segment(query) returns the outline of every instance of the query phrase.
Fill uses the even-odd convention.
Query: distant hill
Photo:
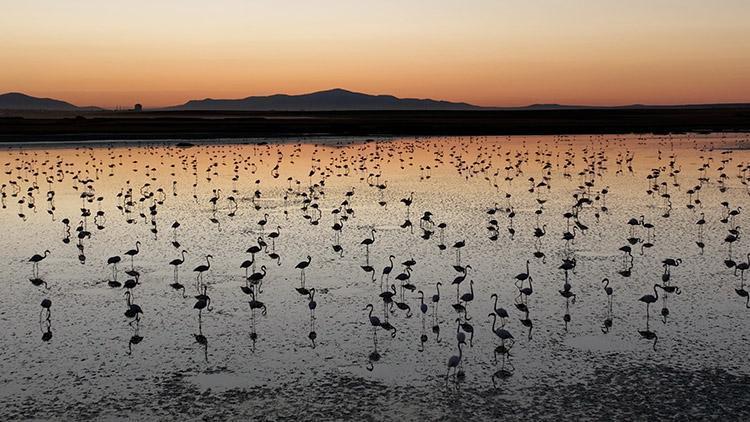
[[[241,99],[213,99],[191,100],[181,105],[150,110],[154,111],[231,111],[235,112],[280,111],[404,111],[477,111],[492,110],[499,111],[522,110],[545,111],[596,109],[632,110],[649,109],[750,109],[750,103],[683,104],[667,105],[636,104],[612,106],[599,106],[546,103],[523,106],[499,107],[479,106],[463,102],[453,102],[429,99],[401,98],[390,95],[373,95],[355,92],[339,88],[299,95],[278,94],[267,96],[253,96]],[[0,111],[19,111],[42,112],[48,111],[69,112],[100,111],[105,109],[92,106],[81,107],[61,100],[35,97],[16,92],[0,94]]]
[[[22,110],[35,111],[40,110],[47,111],[76,111],[97,110],[97,107],[79,107],[64,101],[48,98],[39,98],[20,93],[12,92],[13,93],[0,94],[0,110]]]
[[[189,110],[260,111],[315,111],[338,110],[346,111],[357,110],[480,110],[482,107],[469,104],[428,99],[400,98],[390,95],[372,95],[354,92],[342,89],[333,89],[306,94],[298,95],[279,94],[267,96],[253,96],[242,99],[214,99],[192,100],[182,105],[166,108],[170,110]]]
[[[278,94],[267,96],[255,96],[239,99],[213,99],[191,100],[181,105],[163,108],[162,110],[185,111],[347,111],[366,110],[370,111],[383,110],[424,110],[428,111],[447,110],[453,111],[470,110],[564,110],[587,109],[638,109],[661,108],[689,109],[728,108],[745,108],[750,105],[746,103],[724,104],[648,105],[638,104],[615,106],[598,106],[555,104],[535,104],[517,107],[484,107],[461,102],[453,102],[429,99],[401,98],[390,95],[371,95],[338,88],[329,90],[297,95]]]

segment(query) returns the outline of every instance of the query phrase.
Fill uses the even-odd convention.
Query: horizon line
[[[0,93],[0,97],[8,95],[20,95],[41,100],[61,101],[80,109],[97,108],[103,111],[118,111],[131,108],[136,104],[141,104],[144,111],[170,111],[168,109],[185,105],[189,103],[209,100],[216,101],[240,101],[255,98],[265,98],[280,96],[296,97],[338,91],[375,97],[392,97],[398,100],[409,100],[430,101],[475,107],[480,111],[484,110],[521,109],[535,107],[590,108],[616,108],[639,107],[650,108],[717,106],[750,105],[750,99],[743,101],[712,102],[652,103],[639,102],[598,104],[547,102],[532,102],[521,105],[478,105],[467,101],[438,99],[429,97],[401,97],[395,94],[385,93],[370,93],[359,91],[355,91],[345,88],[336,87],[299,93],[292,93],[282,92],[264,95],[255,94],[231,98],[214,97],[190,98],[181,103],[159,106],[147,106],[140,102],[132,104],[105,106],[92,104],[78,105],[64,99],[45,96],[36,96],[20,91],[9,91]],[[241,110],[216,110],[220,111],[243,111]],[[275,111],[271,109],[267,111]]]

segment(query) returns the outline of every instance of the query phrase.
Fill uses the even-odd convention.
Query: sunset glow
[[[748,102],[750,93],[750,2],[739,0],[711,2],[697,0],[627,1],[413,1],[263,1],[229,0],[206,2],[189,0],[108,2],[96,1],[5,1],[0,1],[0,92],[17,91],[32,95],[58,98],[80,105],[127,106],[139,101],[150,107],[173,105],[197,98],[232,98],[279,93],[301,93],[338,87],[367,93],[463,101],[483,105],[523,105],[535,103],[602,104]]]

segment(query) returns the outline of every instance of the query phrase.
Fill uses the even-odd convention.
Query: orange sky
[[[531,103],[605,104],[654,103],[750,102],[750,1],[740,0],[595,0],[383,0],[377,1],[327,0],[218,0],[214,1],[178,0],[83,1],[0,0],[0,92],[17,91],[62,99],[79,105],[128,106],[140,101],[147,107],[171,105],[195,98],[231,98],[278,93],[300,93],[337,87],[371,93],[388,93],[404,97],[426,97],[488,105],[523,105]]]

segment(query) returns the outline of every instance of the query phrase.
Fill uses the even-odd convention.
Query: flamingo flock
[[[682,268],[714,260],[722,269],[722,282],[734,285],[715,294],[739,299],[737,306],[750,309],[744,274],[750,269],[750,253],[743,253],[743,205],[750,196],[750,159],[692,140],[693,157],[681,158],[671,138],[611,142],[603,136],[576,143],[562,136],[513,145],[485,138],[374,140],[336,144],[242,145],[208,144],[187,149],[169,145],[75,147],[64,153],[37,149],[11,149],[4,152],[6,181],[1,188],[6,231],[23,231],[55,221],[64,212],[62,243],[59,238],[23,239],[23,245],[44,245],[29,259],[31,288],[64,297],[67,285],[56,277],[56,267],[84,266],[124,303],[123,315],[131,332],[126,349],[130,356],[146,341],[140,322],[153,314],[144,285],[157,285],[179,307],[192,308],[198,326],[193,338],[208,363],[210,332],[204,332],[204,317],[230,308],[245,309],[252,351],[261,339],[258,328],[264,318],[298,309],[305,313],[306,340],[311,349],[336,341],[345,316],[335,289],[357,287],[350,305],[358,315],[357,329],[373,340],[362,365],[371,371],[388,359],[388,346],[401,336],[419,338],[419,353],[433,347],[446,354],[440,372],[447,380],[464,380],[468,361],[477,359],[480,338],[491,343],[492,383],[510,378],[515,371],[512,358],[558,325],[562,333],[571,332],[576,308],[581,303],[600,303],[596,333],[606,336],[617,330],[625,310],[643,313],[643,325],[627,336],[648,340],[651,350],[659,352],[658,340],[669,332],[671,302],[701,300],[683,284],[689,275]],[[52,340],[52,298],[43,297],[39,319],[44,343]],[[545,319],[551,302],[559,301],[561,321]],[[172,280],[161,281],[153,271],[172,271]],[[645,169],[638,167],[639,154],[652,154]],[[653,328],[652,315],[658,311],[664,328]],[[190,280],[180,269],[189,263],[194,267]],[[222,292],[224,283],[233,284],[231,297]],[[647,148],[634,148],[635,142],[652,142]],[[58,310],[54,319],[66,318],[65,308]],[[280,292],[290,292],[295,300],[285,300]],[[320,311],[327,315],[322,326],[318,321]],[[108,234],[117,230],[118,244]]]

